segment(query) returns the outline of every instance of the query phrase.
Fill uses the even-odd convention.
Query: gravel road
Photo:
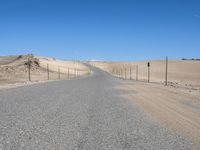
[[[154,150],[161,149],[172,149],[176,150],[183,149],[187,150],[196,149],[192,143],[179,135],[174,133],[165,127],[156,122],[137,105],[121,97],[121,95],[129,93],[124,93],[115,87],[126,81],[115,78],[102,71],[91,67],[94,75],[81,79],[65,81],[58,81],[33,85],[0,91],[0,149],[10,150],[14,149],[18,150],[22,149],[29,150],[45,149],[60,150],[77,150],[102,150],[106,149],[113,150],[144,149],[150,149]]]

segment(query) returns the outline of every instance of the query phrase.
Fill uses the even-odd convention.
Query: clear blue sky
[[[88,60],[92,59],[101,60],[130,60],[163,59],[167,54],[171,59],[190,58],[200,58],[200,0],[61,0],[0,0],[0,55],[10,55],[32,53],[38,55],[52,56],[57,58],[66,59],[75,59]]]

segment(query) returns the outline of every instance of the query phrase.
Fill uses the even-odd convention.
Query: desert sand
[[[200,61],[179,60],[168,61],[168,84],[169,86],[173,86],[179,88],[195,90],[200,90]],[[120,70],[123,77],[124,78],[130,79],[130,75],[131,73],[131,78],[132,80],[136,80],[136,70],[138,66],[138,80],[141,81],[145,81],[145,83],[148,79],[148,72],[147,63],[148,61],[143,61],[141,62],[89,62],[93,65],[110,73],[111,73],[116,76],[119,76]],[[150,63],[150,82],[153,82],[163,84],[165,83],[165,76],[166,64],[164,60],[156,60],[152,61],[149,61]]]
[[[70,79],[79,77],[84,76],[90,73],[90,70],[84,65],[80,62],[76,61],[68,61],[60,60],[53,58],[39,56],[27,55],[20,55],[18,56],[1,56],[0,59],[0,89],[2,88],[6,88],[19,86],[29,84],[46,81],[62,79]],[[31,78],[31,82],[29,81],[28,64],[28,60],[30,61],[31,65],[30,72]],[[49,80],[48,80],[48,76],[47,67],[49,68]]]

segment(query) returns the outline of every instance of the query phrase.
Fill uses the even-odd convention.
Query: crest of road
[[[128,94],[114,87],[120,86],[124,82],[131,82],[113,77],[107,73],[91,66],[92,74],[87,77],[75,80],[57,81],[38,84],[0,91],[0,149],[19,149],[34,150],[41,149],[86,150],[116,150],[149,149],[155,150],[158,149],[194,149],[193,144],[186,139],[157,122],[148,114],[145,111],[132,101],[126,99],[121,96],[124,94]]]

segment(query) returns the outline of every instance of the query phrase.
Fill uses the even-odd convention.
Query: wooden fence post
[[[69,67],[68,69],[68,76],[67,74],[69,80]]]
[[[136,81],[138,81],[138,64],[136,67]]]
[[[168,57],[166,55],[166,69],[165,80],[165,84],[167,87],[168,81]]]
[[[123,80],[123,69],[121,67],[121,77]]]
[[[119,67],[117,70],[118,78],[120,78],[120,76]]]
[[[125,67],[125,80],[127,79],[127,72],[126,71],[127,71]]]
[[[74,78],[76,78],[76,69],[74,69]]]
[[[47,64],[47,79],[49,80],[50,79],[49,74],[49,64]]]
[[[30,72],[31,68],[31,63],[28,57],[28,71],[29,81],[31,81],[31,70]]]
[[[58,66],[58,78],[60,81],[60,66]]]

